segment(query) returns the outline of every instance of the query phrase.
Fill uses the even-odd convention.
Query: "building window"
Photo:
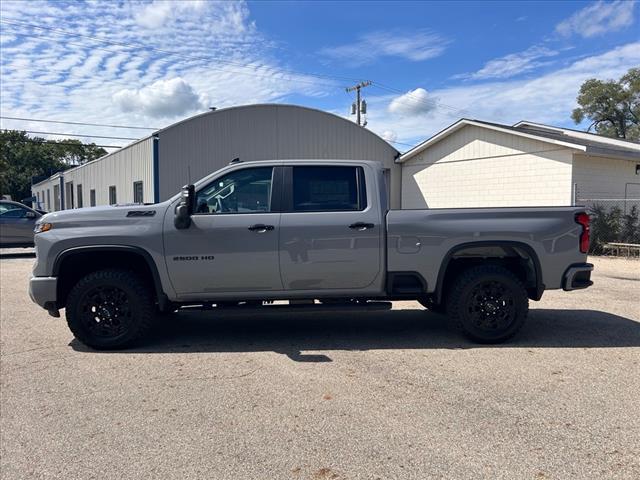
[[[95,189],[91,189],[90,192],[90,206],[92,207],[96,206],[96,193]]]
[[[46,194],[46,199],[47,197],[46,204],[46,209],[47,211],[51,211],[51,204],[50,189],[47,189]]]
[[[112,185],[113,186],[109,186],[109,203],[110,205],[114,205],[117,203],[116,190],[116,186]]]
[[[83,185],[79,184],[77,186],[77,204],[78,208],[82,208],[83,206],[83,197],[82,186]]]
[[[59,211],[60,209],[60,190],[59,185],[55,185],[53,186],[54,206],[53,211]]]
[[[133,191],[134,203],[137,203],[142,204],[143,202],[143,182],[141,181],[135,181],[137,182],[133,182]]]
[[[65,209],[71,209],[75,208],[74,201],[74,197],[73,182],[67,182],[65,185]]]

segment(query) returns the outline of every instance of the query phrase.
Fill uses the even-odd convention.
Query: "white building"
[[[640,205],[640,144],[624,140],[608,138],[589,133],[526,122],[520,122],[511,126],[466,119],[462,119],[400,156],[398,161],[402,166],[402,208],[428,208],[504,206],[558,206],[616,202],[622,208],[633,203]]]

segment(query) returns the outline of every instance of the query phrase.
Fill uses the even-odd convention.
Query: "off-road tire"
[[[68,295],[66,307],[66,317],[69,328],[77,339],[84,344],[96,350],[122,349],[129,346],[142,337],[150,330],[155,316],[155,307],[152,293],[142,280],[132,271],[121,269],[107,269],[90,273],[78,281]]]
[[[509,270],[497,265],[485,265],[471,268],[462,272],[453,282],[446,301],[447,315],[454,326],[459,329],[472,340],[479,343],[501,343],[513,337],[523,326],[527,316],[529,304],[526,289],[520,280]]]

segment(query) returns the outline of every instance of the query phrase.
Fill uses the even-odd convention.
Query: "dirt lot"
[[[1,253],[1,319],[0,477],[4,480],[34,478],[290,479],[563,478],[640,478],[640,261],[596,259],[595,286],[583,292],[547,292],[541,302],[533,302],[529,323],[513,343],[497,347],[474,346],[447,329],[443,317],[423,312],[416,303],[398,302],[391,312],[369,313],[241,316],[186,313],[171,316],[139,349],[118,353],[95,353],[73,340],[63,319],[53,319],[28,300],[27,284],[33,257]]]

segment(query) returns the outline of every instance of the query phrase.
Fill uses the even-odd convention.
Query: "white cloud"
[[[2,55],[0,59],[0,110],[11,116],[157,127],[162,127],[210,106],[221,108],[240,104],[277,102],[288,96],[317,97],[339,88],[332,80],[288,72],[272,56],[272,43],[258,31],[244,2],[92,2],[20,1],[2,0],[0,4],[0,15],[6,21],[36,23],[117,43],[109,44],[46,32],[23,26],[2,25]],[[99,127],[80,127],[72,130],[69,125],[63,132],[140,138],[145,133],[139,130],[116,130]],[[1,120],[2,128],[24,128],[20,121]],[[122,146],[126,141],[95,139],[96,143]],[[154,8],[161,11],[154,17]]]
[[[424,88],[417,88],[395,98],[389,103],[388,110],[389,112],[403,116],[408,116],[423,115],[432,111],[436,108],[436,99],[432,98]]]
[[[397,133],[395,131],[391,130],[384,130],[380,135],[383,139],[387,141],[392,143],[396,141],[398,137]]]
[[[388,95],[377,97],[368,96],[368,128],[380,134],[388,129],[399,133],[398,142],[415,144],[425,139],[464,116],[499,123],[512,124],[522,119],[561,126],[570,126],[574,123],[570,118],[571,111],[576,105],[576,97],[582,83],[589,78],[616,79],[626,73],[628,69],[640,65],[640,42],[634,42],[613,49],[603,54],[580,59],[570,65],[531,79],[504,80],[471,85],[466,84],[430,91],[429,96],[437,99],[438,105],[427,116],[418,111],[412,115],[404,111],[391,112],[389,106],[405,97]],[[451,107],[465,110],[455,110]]]
[[[635,1],[631,0],[617,0],[619,1],[609,2],[599,1],[584,8],[575,13],[567,19],[559,23],[556,27],[556,32],[563,36],[567,37],[573,35],[577,35],[588,38],[611,32],[616,32],[633,24],[634,20],[634,13]]]
[[[439,56],[444,52],[449,41],[440,35],[426,30],[414,32],[392,31],[388,32],[374,32],[362,36],[355,43],[332,47],[323,48],[320,53],[330,58],[347,62],[353,66],[359,66],[373,62],[382,57],[398,57],[415,62],[422,61]]]
[[[129,112],[136,111],[153,118],[173,117],[205,109],[206,105],[203,100],[186,81],[179,77],[167,80],[160,80],[147,87],[139,89],[126,89],[116,92],[113,96],[113,100],[123,112]]]
[[[547,48],[534,45],[526,50],[521,52],[510,54],[499,58],[493,59],[488,62],[479,70],[473,73],[457,75],[453,77],[473,80],[479,80],[501,78],[509,78],[535,69],[549,64],[549,61],[541,60],[558,55],[558,51]]]
[[[164,26],[166,22],[183,12],[194,11],[201,11],[204,7],[204,0],[184,0],[175,2],[164,0],[155,0],[149,4],[143,5],[135,15],[135,20],[140,26],[151,29],[158,28]]]

